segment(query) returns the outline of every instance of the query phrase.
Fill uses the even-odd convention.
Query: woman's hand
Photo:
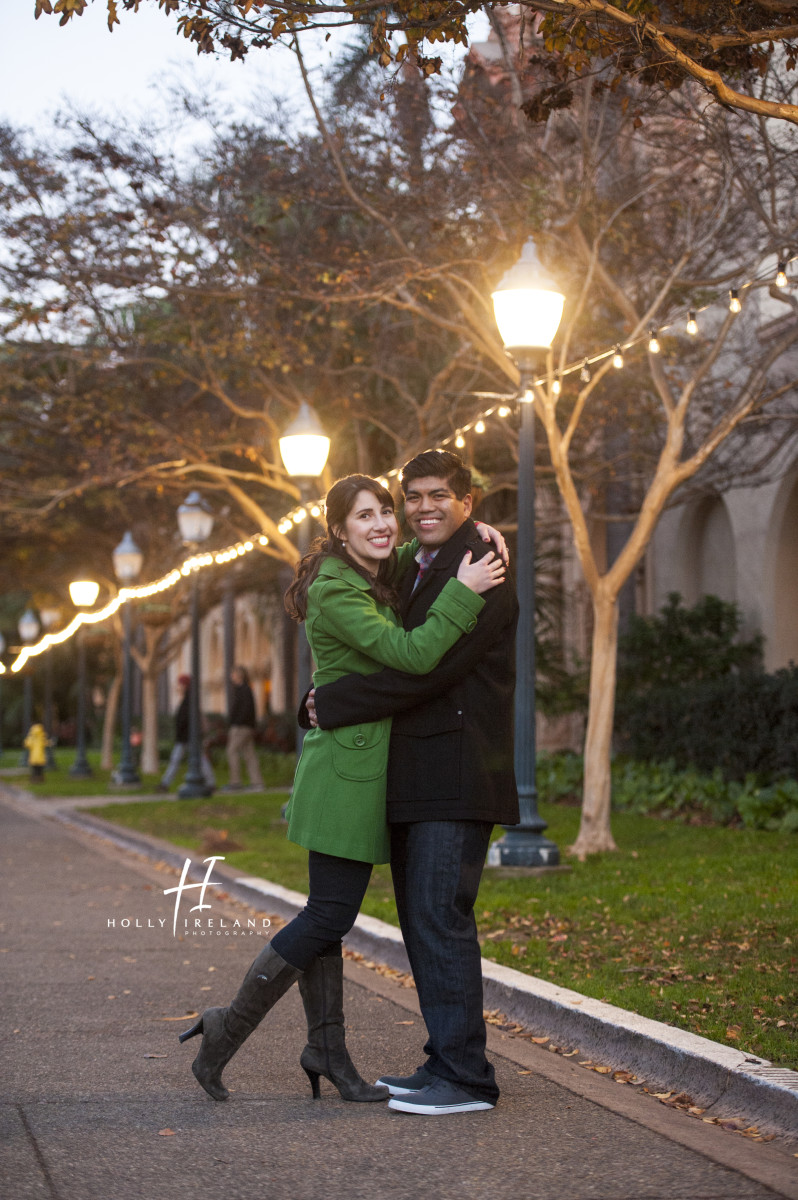
[[[505,573],[505,563],[491,551],[476,562],[472,562],[472,553],[469,549],[465,554],[457,573],[457,579],[471,590],[477,594],[482,594],[503,582]]]
[[[509,552],[506,541],[501,533],[495,528],[480,521],[475,521],[475,525],[480,538],[487,543],[492,543],[497,553],[501,558],[505,564],[509,564]]]

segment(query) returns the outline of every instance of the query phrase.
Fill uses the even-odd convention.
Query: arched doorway
[[[769,659],[773,667],[787,666],[791,660],[798,665],[798,478],[794,478],[775,532],[774,606],[774,624]]]
[[[687,517],[685,523],[683,570],[684,601],[689,606],[694,605],[703,595],[714,595],[727,602],[734,603],[737,599],[737,572],[734,536],[727,508],[722,498],[715,496],[702,499]]]

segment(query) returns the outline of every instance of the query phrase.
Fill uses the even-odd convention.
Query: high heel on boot
[[[303,1065],[303,1067],[308,1077],[311,1086],[313,1099],[320,1099],[319,1073]]]
[[[180,1043],[202,1033],[202,1043],[192,1066],[194,1076],[210,1097],[217,1101],[225,1101],[230,1095],[221,1078],[223,1069],[266,1014],[302,973],[282,959],[269,943],[253,962],[230,1006],[207,1009],[193,1026],[179,1035]]]
[[[193,1037],[203,1032],[203,1019],[201,1016],[198,1021],[191,1027],[179,1035],[179,1041],[181,1044]]]
[[[300,1064],[309,1078],[314,1099],[320,1099],[319,1077],[324,1076],[335,1086],[344,1100],[358,1102],[374,1102],[387,1100],[390,1094],[387,1087],[371,1085],[360,1076],[349,1055],[345,1042],[343,1007],[343,962],[339,954],[316,958],[300,979],[299,985],[308,1023],[308,1042],[301,1055]]]

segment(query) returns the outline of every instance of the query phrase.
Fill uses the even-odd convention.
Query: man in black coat
[[[370,676],[351,675],[316,689],[310,705],[320,726],[326,729],[393,716],[388,769],[387,816],[391,831],[391,866],[400,921],[428,1033],[425,1064],[409,1077],[384,1076],[380,1081],[391,1089],[391,1108],[425,1115],[493,1108],[498,1097],[493,1068],[485,1056],[486,1032],[483,1018],[481,956],[473,910],[494,822],[512,825],[520,820],[513,764],[513,713],[517,601],[512,583],[506,582],[484,594],[485,605],[472,632],[460,639],[431,674],[416,677],[388,668]],[[406,520],[421,544],[417,570],[406,573],[400,588],[400,609],[406,630],[422,624],[430,607],[470,549],[475,560],[489,551],[471,519],[470,473],[456,454],[430,450],[409,461],[402,473]]]

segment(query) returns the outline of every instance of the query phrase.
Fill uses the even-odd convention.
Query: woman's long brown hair
[[[372,575],[349,555],[347,548],[334,531],[343,528],[346,518],[353,509],[358,494],[365,490],[373,494],[381,505],[388,505],[394,510],[394,501],[391,493],[376,480],[366,475],[354,474],[338,480],[329,491],[325,500],[327,531],[326,537],[315,539],[308,552],[295,567],[294,579],[285,594],[284,601],[287,614],[298,623],[306,619],[308,589],[316,578],[322,562],[329,557],[339,558],[369,582],[373,594],[378,602],[397,608],[398,599],[393,583],[396,566],[395,553],[380,563],[376,577]]]

